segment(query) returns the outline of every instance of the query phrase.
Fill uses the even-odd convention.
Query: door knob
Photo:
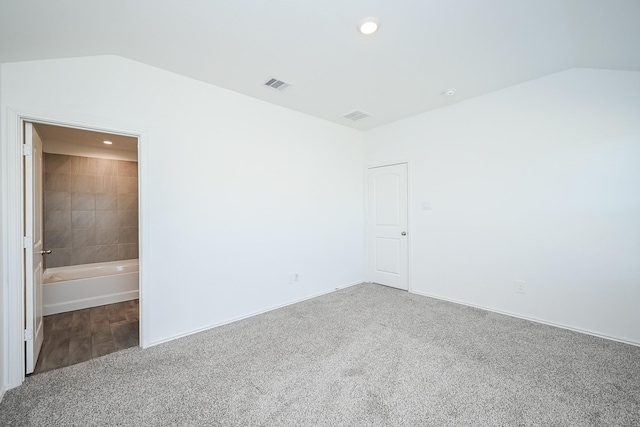
[[[401,234],[402,236],[406,236],[407,234],[404,230]]]
[[[39,252],[43,255],[47,255],[52,253],[52,250],[43,250]]]

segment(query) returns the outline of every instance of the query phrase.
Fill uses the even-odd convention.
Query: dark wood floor
[[[137,346],[139,342],[139,300],[132,300],[124,302],[57,314],[44,317],[44,341],[35,369],[34,374],[72,365],[127,348]]]

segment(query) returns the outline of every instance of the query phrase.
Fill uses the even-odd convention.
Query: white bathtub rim
[[[139,271],[134,271],[132,272],[124,272],[113,274],[102,274],[100,275],[83,277],[71,279],[66,279],[49,281],[45,281],[43,275],[43,285],[46,286],[56,284],[64,283],[68,283],[86,280],[91,279],[98,279],[104,277],[113,277],[122,275],[133,274],[137,274]]]
[[[47,285],[49,284],[74,281],[107,276],[112,276],[124,274],[139,273],[139,259],[124,260],[67,266],[48,268],[44,271],[43,278],[43,284]],[[64,278],[57,280],[50,280],[55,274],[66,274],[73,275],[73,273],[78,273],[84,271],[93,273],[86,276],[70,278]],[[121,272],[117,270],[117,267],[124,268]]]

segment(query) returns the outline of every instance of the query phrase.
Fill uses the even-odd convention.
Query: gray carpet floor
[[[0,406],[0,426],[142,426],[151,425],[268,426],[511,426],[542,425],[565,426],[640,426],[640,348],[370,284],[363,284],[148,349],[130,349],[62,369],[29,377],[22,387],[7,392]]]

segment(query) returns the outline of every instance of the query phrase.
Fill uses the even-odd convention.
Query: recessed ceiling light
[[[360,20],[357,29],[363,34],[368,35],[372,34],[378,30],[380,26],[380,22],[378,18],[372,17],[367,17]]]
[[[455,87],[444,91],[443,94],[447,96],[451,96],[455,95],[456,91]]]
[[[102,142],[107,145],[112,145],[112,142],[110,141],[106,140]]]

